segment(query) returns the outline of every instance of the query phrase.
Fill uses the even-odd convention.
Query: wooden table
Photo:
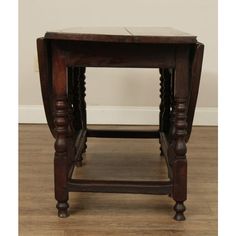
[[[39,65],[42,94],[48,125],[55,140],[54,172],[55,182],[55,197],[57,201],[58,217],[68,217],[68,206],[69,192],[96,192],[150,194],[170,195],[175,201],[175,214],[174,219],[179,221],[185,219],[184,214],[185,209],[184,202],[187,197],[187,162],[186,155],[187,149],[186,144],[190,136],[199,87],[204,45],[196,41],[196,37],[170,28],[159,28],[155,27],[143,28],[127,27],[129,28],[80,28],[54,32],[47,32],[43,38],[37,39]],[[160,74],[160,94],[161,100],[159,118],[160,125],[159,130],[147,131],[107,130],[95,130],[87,128],[85,93],[85,73],[86,67],[108,67],[159,68]],[[73,179],[72,174],[75,166],[82,166],[83,154],[86,150],[87,137],[132,138],[159,138],[161,154],[165,157],[168,169],[168,181],[118,181]]]

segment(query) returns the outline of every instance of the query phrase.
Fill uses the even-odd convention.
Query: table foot
[[[58,210],[58,217],[63,218],[65,218],[69,216],[68,210],[69,206],[70,205],[66,202],[60,203],[62,202],[58,202],[56,206]]]
[[[174,205],[174,209],[176,213],[174,217],[175,220],[178,221],[184,221],[185,219],[184,213],[183,213],[186,209],[183,203],[184,202],[176,202],[175,207]]]

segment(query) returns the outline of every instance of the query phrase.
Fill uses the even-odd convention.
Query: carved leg
[[[53,86],[53,93],[54,101],[53,99],[54,109],[55,137],[56,137],[54,148],[55,146],[54,164],[54,173],[55,193],[55,197],[57,201],[58,217],[67,217],[68,215],[67,210],[69,206],[67,202],[69,197],[67,187],[69,167],[70,162],[69,155],[69,138],[71,134],[69,124],[69,110],[67,90],[67,80],[66,67],[64,58],[58,48],[55,46],[52,50],[52,58],[53,66],[52,64]]]
[[[186,209],[185,204],[184,206],[183,201],[177,201],[174,207],[174,209],[176,212],[175,216],[174,217],[175,220],[178,221],[184,221],[185,219],[185,218],[184,214],[183,214]]]
[[[189,50],[180,45],[176,50],[176,63],[174,83],[174,116],[174,137],[171,144],[173,148],[174,152],[173,171],[173,188],[172,192],[173,198],[176,203],[174,209],[176,213],[174,217],[175,220],[180,221],[185,220],[184,212],[185,210],[184,202],[187,198],[187,161],[186,157],[187,149],[186,143],[187,131],[187,109],[189,93]]]
[[[171,145],[174,143],[175,135],[175,117],[174,100],[174,87],[175,71],[173,68],[171,71],[170,82],[169,99],[170,103],[169,116],[169,127],[167,137],[168,141]],[[168,161],[171,168],[173,168],[173,163],[175,159],[174,154],[170,155],[168,155]]]
[[[86,76],[85,77],[86,68],[84,67],[80,67],[80,74],[79,78],[80,86],[80,98],[81,102],[80,103],[81,115],[82,125],[82,129],[86,130],[87,128],[87,122],[86,105],[85,97],[86,95],[86,80],[85,82]],[[86,151],[87,146],[86,141],[84,147],[83,152],[87,152]],[[87,142],[87,137],[86,140]]]
[[[86,79],[85,75],[85,71],[86,71],[85,67],[75,67],[74,70],[74,108],[76,120],[75,122],[76,124],[76,128],[78,131],[82,129],[85,130],[87,129],[86,107],[86,103],[85,98],[86,95],[85,90],[86,90],[85,83],[85,79]],[[83,155],[82,157],[82,155],[77,159],[76,166],[82,166]],[[87,137],[86,140],[84,144],[83,153],[87,152],[86,151],[87,145],[86,146]]]
[[[187,150],[185,140],[187,133],[186,111],[187,109],[187,99],[179,98],[175,98],[175,107],[174,105],[175,113],[175,140],[173,144],[175,153],[175,159],[173,163],[173,198],[176,202],[174,209],[176,213],[174,217],[175,220],[180,221],[185,220],[184,211],[185,211],[185,207],[183,203],[187,197],[187,165],[186,154]]]
[[[173,138],[174,138],[175,132],[175,118],[174,101],[174,76],[175,72],[176,71],[172,70],[170,81],[170,116],[169,120],[170,126],[168,134],[168,140],[170,144]]]
[[[70,68],[69,73],[71,75],[71,79],[73,86],[73,104],[74,122],[74,126],[77,133],[78,135],[78,133],[82,128],[81,113],[79,105],[80,104],[79,93],[79,67],[72,67],[74,68]]]
[[[169,130],[170,126],[170,94],[171,88],[170,90],[171,77],[171,73],[169,69],[160,69],[160,75],[161,73],[160,82],[160,99],[161,97],[160,110],[159,118],[160,126],[160,132],[164,132],[167,134]],[[163,154],[162,147],[160,147],[161,153],[162,156]]]
[[[75,113],[78,112],[78,106],[76,102],[75,101],[74,86],[74,70],[72,67],[68,67],[68,121],[69,119],[68,126],[68,136],[67,134],[68,140],[68,154],[70,161],[70,166],[74,165],[76,151],[75,144],[78,128],[80,124],[77,120],[78,115]]]
[[[160,76],[160,97],[161,101],[159,107],[159,131],[162,132],[163,132],[163,120],[164,104],[164,69],[160,68],[159,70]],[[160,144],[160,155],[163,156],[163,151],[161,146],[161,142]]]
[[[68,68],[68,77],[71,82],[72,86],[72,94],[73,112],[73,125],[75,130],[75,134],[74,141],[75,143],[78,134],[81,129],[82,129],[81,112],[79,104],[80,104],[79,93],[79,67],[70,67],[72,68]],[[82,162],[78,161],[79,160],[74,160],[77,167],[82,165]]]
[[[162,116],[163,121],[162,123],[163,127],[163,131],[167,134],[169,130],[170,126],[170,95],[171,89],[170,90],[171,77],[171,73],[169,69],[164,69],[164,87],[163,96],[164,104],[164,108]]]
[[[68,157],[67,143],[68,125],[68,105],[65,97],[61,97],[56,99],[55,106],[55,121],[54,119],[55,125],[56,138],[55,145],[54,167],[55,191],[55,197],[58,202],[56,206],[58,210],[58,216],[63,218],[68,216],[67,210],[69,206],[67,202],[68,200],[68,191],[66,190],[68,171],[68,166],[69,162]]]

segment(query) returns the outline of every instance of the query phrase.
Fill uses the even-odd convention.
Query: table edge
[[[197,43],[197,36],[152,36],[142,35],[138,36],[128,35],[121,35],[99,34],[86,34],[75,33],[53,32],[46,32],[44,38],[54,40],[65,40],[78,41],[99,42],[105,42],[132,43],[157,43],[178,44],[182,44]]]

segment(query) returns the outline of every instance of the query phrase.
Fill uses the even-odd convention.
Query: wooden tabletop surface
[[[171,28],[165,27],[80,27],[78,28],[73,28],[61,30],[52,31],[45,33],[45,38],[51,39],[66,40],[88,41],[109,42],[114,42],[137,43],[188,43],[186,44],[192,43],[196,43],[196,36]]]

